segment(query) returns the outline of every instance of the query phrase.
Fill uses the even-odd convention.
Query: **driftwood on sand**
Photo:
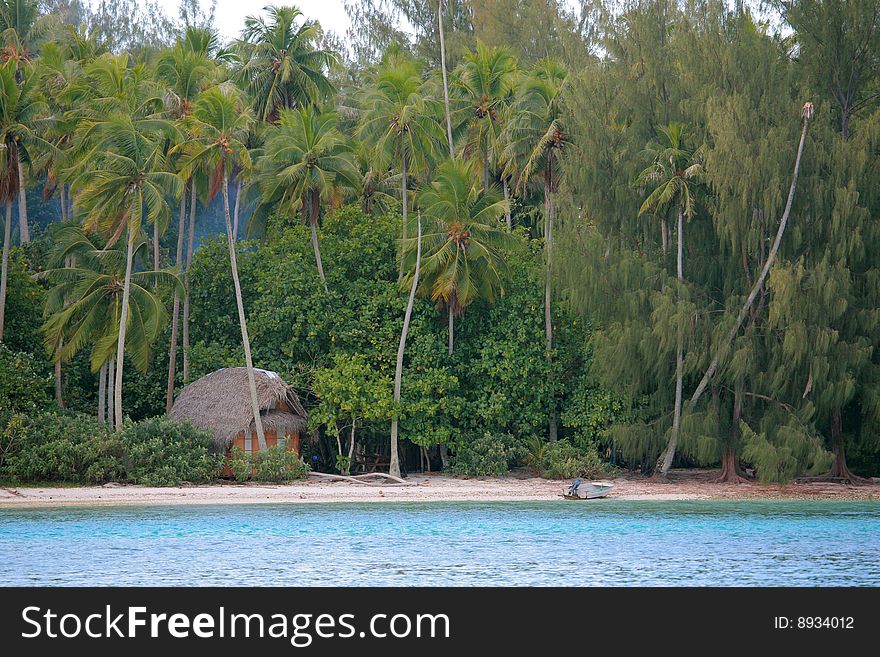
[[[331,474],[315,472],[308,472],[309,476],[340,481],[345,481],[370,486],[410,486],[411,484],[398,477],[383,473],[371,473],[351,476]],[[380,481],[369,481],[374,478],[382,480]]]

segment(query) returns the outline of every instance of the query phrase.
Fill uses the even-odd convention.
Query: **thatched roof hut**
[[[254,434],[253,450],[257,450],[250,394],[246,367],[237,367],[217,370],[189,384],[180,392],[170,414],[175,420],[189,420],[194,426],[213,433],[218,451],[225,452],[235,443],[240,444],[249,452],[250,438]],[[269,447],[278,443],[278,437],[294,437],[297,451],[301,437],[307,432],[307,414],[292,387],[283,381],[277,373],[255,368],[254,373],[263,427]]]

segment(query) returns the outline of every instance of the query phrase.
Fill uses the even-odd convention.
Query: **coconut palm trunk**
[[[120,316],[115,369],[114,398],[114,428],[118,433],[123,427],[122,389],[123,383],[124,353],[129,307],[129,302],[131,286],[131,278],[133,262],[133,250],[135,236],[134,209],[129,222],[126,256],[126,266],[123,289],[123,295]]]
[[[656,471],[660,478],[665,478],[672,464],[680,437],[682,408],[683,370],[683,337],[680,332],[677,337],[676,358],[675,396],[672,433],[666,448],[658,460]],[[679,201],[677,219],[677,277],[681,285],[684,281],[683,272],[683,216],[681,204]]]
[[[98,377],[98,402],[97,417],[100,422],[106,422],[106,394],[107,390],[106,385],[106,373],[108,366],[106,362],[100,366]]]
[[[747,314],[765,283],[766,278],[776,258],[788,220],[793,203],[805,141],[810,120],[813,114],[813,107],[811,103],[806,103],[803,110],[803,125],[794,167],[793,175],[786,203],[774,241],[763,267],[738,315],[734,324],[729,332],[723,345],[717,349],[709,366],[689,401],[688,410],[693,410],[717,370],[722,354],[726,352],[738,333]]]
[[[552,365],[553,336],[551,303],[552,299],[551,279],[552,269],[552,255],[554,210],[552,184],[552,158],[548,158],[544,187],[545,203],[545,284],[545,352],[548,371]],[[556,442],[558,435],[558,427],[555,394],[551,388],[550,397],[548,437],[551,442]]]
[[[184,293],[182,337],[183,347],[183,382],[188,384],[190,376],[189,358],[190,346],[190,324],[189,320],[190,314],[190,286],[189,271],[193,255],[197,200],[195,178],[190,180],[191,189],[188,234],[184,272]]]
[[[11,239],[12,201],[7,199],[6,208],[4,230],[4,237],[2,255],[2,273],[0,273],[0,342],[2,342],[4,334],[5,312],[8,275],[8,268]]]
[[[444,95],[446,123],[448,142],[450,155],[450,159],[455,160],[452,135],[451,118],[449,97],[446,65],[445,44],[442,20],[442,0],[438,0],[438,27],[441,55],[441,65]]]
[[[107,368],[107,382],[106,391],[107,403],[106,420],[108,424],[112,424],[114,416],[114,401],[115,379],[115,359],[111,358]]]
[[[66,199],[65,186],[63,183],[60,187],[60,200],[61,218],[62,222],[67,222],[67,206]]]
[[[512,217],[510,207],[510,194],[508,182],[505,176],[503,183],[503,190],[506,209],[505,210],[505,219],[508,231],[508,232],[512,232]]]
[[[454,350],[454,317],[452,301],[451,298],[447,305],[448,305],[448,355],[452,357]]]
[[[402,239],[406,241],[408,229],[408,200],[407,177],[407,168],[406,145],[402,135],[401,152],[401,190],[402,212]],[[403,258],[401,256],[399,268],[399,280],[403,278],[404,268]]]
[[[259,448],[261,452],[267,449],[266,441],[261,418],[248,333],[242,295],[237,268],[237,261],[235,249],[235,243],[232,236],[232,228],[228,192],[228,180],[224,171],[223,178],[223,187],[224,211],[228,241],[231,267],[244,352],[255,428],[257,434]]]
[[[20,242],[23,244],[29,242],[30,238],[29,230],[24,172],[23,164],[20,157],[21,153],[19,149],[18,156],[18,168],[19,196],[18,200],[19,208],[19,216]]]
[[[240,178],[236,183],[235,200],[233,214],[233,238],[236,242],[239,232],[239,225],[240,203],[242,184]]]
[[[60,359],[59,359],[54,362],[54,384],[55,400],[59,408],[64,408],[63,394],[62,363]],[[63,339],[59,343],[59,351],[63,346]]]
[[[329,292],[322,263],[317,233],[317,228],[320,200],[319,193],[315,190],[310,190],[309,194],[310,216],[309,224],[310,222],[311,239],[318,272],[320,278],[326,292]]]
[[[166,414],[170,413],[173,405],[174,397],[174,388],[176,373],[176,363],[180,306],[180,292],[175,288],[173,302],[169,356],[168,372],[166,390]],[[179,271],[183,260],[184,239],[186,224],[186,189],[181,196],[176,258],[176,266]]]
[[[402,374],[404,353],[419,276],[421,259],[421,222],[419,216],[417,226],[417,249],[415,271],[406,309],[403,326],[399,343],[396,362],[394,385],[394,402],[399,405],[401,398]],[[391,451],[390,462],[390,475],[400,477],[400,468],[398,448],[398,422],[396,410],[392,419],[390,447]]]
[[[152,242],[153,252],[153,270],[160,270],[160,229],[158,221],[155,221],[153,225],[153,238]]]

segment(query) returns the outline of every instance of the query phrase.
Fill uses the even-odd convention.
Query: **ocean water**
[[[880,586],[880,504],[871,502],[709,501],[617,501],[613,499],[589,502],[509,503],[409,503],[114,507],[25,510],[0,510],[0,581],[5,585],[187,585],[362,586],[407,585],[454,586],[604,585],[609,586],[657,585]]]

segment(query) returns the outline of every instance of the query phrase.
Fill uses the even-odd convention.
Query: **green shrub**
[[[582,448],[573,445],[566,440],[560,440],[553,443],[546,442],[536,438],[532,438],[527,442],[524,463],[539,476],[550,479],[593,478],[607,474],[607,468],[600,458],[595,448],[591,446]]]
[[[37,359],[28,353],[12,351],[0,342],[0,424],[5,425],[13,414],[20,413],[35,416],[54,406],[49,395],[52,377],[42,374],[37,367]]]
[[[127,475],[130,482],[156,486],[178,485],[183,482],[201,483],[211,481],[218,476],[223,457],[213,452],[213,439],[210,433],[195,428],[187,422],[180,423],[165,417],[157,417],[127,426],[121,434],[127,453]]]
[[[0,443],[4,452],[2,462],[3,476],[18,481],[27,482],[54,481],[76,483],[101,483],[125,478],[125,447],[119,436],[110,432],[106,425],[91,417],[72,413],[46,413],[35,417],[15,415],[7,423]]]
[[[304,478],[311,469],[295,452],[290,451],[283,446],[270,447],[266,451],[253,453],[244,453],[239,446],[233,446],[228,463],[236,481],[241,482],[249,481],[282,483]]]
[[[467,441],[456,451],[454,463],[449,471],[453,474],[465,476],[498,476],[506,474],[511,466],[519,457],[521,449],[516,440],[509,434],[498,435],[484,434],[482,437]]]

